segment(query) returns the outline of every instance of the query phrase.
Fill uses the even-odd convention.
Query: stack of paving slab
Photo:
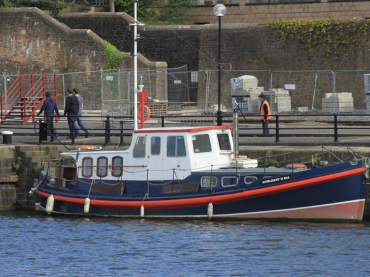
[[[233,108],[236,109],[235,105],[234,100],[238,102],[238,105],[243,107],[243,112],[248,112],[257,113],[259,108],[259,100],[258,95],[264,92],[264,87],[258,87],[258,79],[254,76],[248,75],[244,75],[237,78],[230,79],[231,89],[231,96],[234,98],[233,103]]]
[[[291,110],[291,98],[289,94],[289,91],[281,88],[276,88],[278,89],[273,89],[272,92],[268,91],[265,91],[262,93],[268,96],[272,95],[272,103],[270,103],[271,108],[273,113],[288,112],[292,111]]]
[[[342,92],[340,93],[336,93],[333,100],[333,93],[325,93],[325,98],[322,98],[322,112],[326,113],[334,113],[332,112],[341,113],[348,113],[353,112],[353,100],[352,93],[348,92]],[[334,105],[333,107],[333,103],[334,101]]]
[[[265,91],[264,87],[258,87],[258,80],[255,76],[247,75],[243,75],[243,76],[236,78],[230,80],[231,86],[231,96],[237,100],[235,101],[243,101],[248,104],[246,104],[248,112],[258,113],[261,103],[258,96],[262,93],[268,96],[272,96],[272,104],[270,103],[273,112],[291,111],[291,98],[288,90],[280,89],[273,89],[272,92],[268,91]],[[234,99],[233,101],[233,108],[235,109]]]

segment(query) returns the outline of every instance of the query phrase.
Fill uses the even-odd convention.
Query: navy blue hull
[[[125,194],[120,197],[107,195],[101,196],[92,194],[88,195],[92,202],[88,215],[104,215],[137,217],[141,216],[139,205],[144,205],[144,216],[149,217],[209,217],[208,203],[213,202],[213,218],[221,217],[226,218],[306,218],[319,219],[323,218],[334,219],[362,219],[366,184],[366,177],[362,174],[354,174],[342,177],[337,174],[346,174],[348,170],[361,169],[359,165],[353,166],[348,164],[339,165],[289,174],[289,181],[277,181],[277,177],[271,179],[274,183],[263,184],[263,178],[243,187],[241,184],[233,188],[214,190],[205,189],[190,193],[177,193],[164,195],[150,188],[150,197],[145,198],[135,194]],[[42,210],[46,207],[47,197],[52,193],[55,197],[55,202],[53,208],[53,213],[60,213],[85,215],[82,201],[77,204],[72,202],[79,200],[83,200],[88,196],[84,192],[85,188],[80,187],[73,191],[50,188],[39,188],[40,194],[36,196],[37,210]],[[328,175],[333,176],[333,180],[322,181],[311,186],[311,181],[316,183],[318,179],[323,178]],[[132,186],[139,187],[137,182],[126,182],[129,192]],[[118,204],[110,209],[105,206],[106,202]],[[198,176],[191,175],[187,181],[194,181]],[[171,207],[172,200],[182,202]],[[288,189],[280,189],[288,185],[293,185]],[[303,187],[298,186],[301,182],[306,183]],[[137,189],[136,194],[142,194]],[[137,203],[135,207],[129,205]],[[128,205],[120,204],[124,202]],[[149,203],[154,203],[152,207]]]

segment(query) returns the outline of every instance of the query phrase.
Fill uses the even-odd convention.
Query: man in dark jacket
[[[51,94],[50,92],[46,92],[45,96],[46,98],[38,114],[36,115],[38,116],[44,111],[45,111],[46,121],[46,123],[52,125],[51,133],[53,136],[52,140],[55,138],[53,137],[57,138],[60,136],[54,127],[54,125],[52,124],[54,116],[54,112],[56,113],[59,118],[60,116],[55,100],[51,98]]]
[[[67,116],[69,128],[70,130],[70,136],[66,138],[68,139],[72,139],[72,136],[78,137],[79,130],[77,128],[75,124],[79,110],[79,102],[77,98],[73,93],[71,89],[68,89],[68,97],[66,98],[64,114],[64,117]],[[74,134],[73,131],[73,126],[74,128]]]

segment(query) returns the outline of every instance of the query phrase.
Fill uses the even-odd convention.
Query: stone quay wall
[[[4,42],[1,47],[0,62],[0,71],[7,74],[54,72],[61,73],[62,58],[71,57],[72,71],[80,73],[81,79],[76,78],[77,74],[66,80],[67,85],[79,87],[86,104],[86,109],[97,109],[101,106],[100,83],[100,72],[92,74],[83,71],[97,70],[104,66],[103,39],[110,42],[120,50],[129,53],[133,51],[132,44],[133,30],[128,27],[133,21],[131,17],[122,13],[99,13],[87,14],[77,13],[62,15],[60,21],[74,29],[70,29],[35,8],[24,8],[20,9],[0,9],[0,21],[4,27],[0,33],[0,37]],[[266,91],[269,87],[270,74],[250,71],[251,70],[353,70],[369,67],[368,42],[363,42],[360,37],[354,48],[340,54],[336,60],[334,57],[324,58],[320,47],[315,49],[312,57],[304,44],[295,39],[280,39],[269,29],[259,24],[222,24],[222,44],[221,61],[222,65],[221,86],[221,103],[229,109],[231,105],[230,79],[245,75],[255,75]],[[139,67],[164,68],[168,65],[197,64],[199,70],[209,69],[218,70],[218,24],[207,25],[169,26],[152,26],[139,31],[143,39],[139,40]],[[290,91],[293,109],[304,106],[311,106],[315,82],[315,74],[309,73],[292,72],[273,74],[273,88],[283,88],[285,84],[296,84],[296,89]],[[336,92],[351,92],[354,99],[354,107],[359,108],[365,107],[364,101],[363,72],[337,74]],[[321,109],[321,100],[325,94],[333,92],[333,81],[331,73],[320,74],[315,92],[316,98],[314,109]],[[218,98],[218,74],[214,71],[211,75],[208,101],[217,103]],[[195,101],[204,102],[206,98],[206,80],[203,74],[198,81],[198,97]],[[153,93],[153,97],[163,99],[164,90],[160,78],[153,78],[158,86],[157,90]],[[133,59],[128,53],[121,68],[133,67]],[[58,84],[59,103],[63,103],[62,86]],[[70,46],[71,51],[65,51]]]
[[[105,64],[103,40],[89,30],[71,30],[56,20],[46,14],[37,8],[22,8],[18,9],[8,8],[0,9],[0,24],[2,27],[0,34],[0,39],[2,42],[0,46],[0,71],[3,75],[34,74],[49,73],[78,72],[98,70]],[[58,103],[64,103],[63,95],[64,93],[61,78],[58,78],[57,86],[58,88]],[[97,100],[92,102],[92,107],[96,106]]]
[[[7,75],[57,73],[57,82],[58,106],[62,109],[67,88],[77,87],[84,98],[85,109],[101,109],[101,69],[105,67],[104,40],[87,28],[70,29],[37,8],[2,8],[0,12],[0,24],[2,28],[0,32],[0,71],[3,75]],[[152,69],[160,69],[168,67],[165,62],[152,62],[140,54],[138,58],[139,66]],[[161,94],[164,90],[162,82],[152,79],[153,92]],[[133,67],[133,58],[125,54],[122,68]],[[64,88],[62,73],[72,73],[64,75]]]
[[[222,70],[221,77],[221,103],[228,108],[231,108],[231,98],[230,79],[245,75],[253,75],[257,77],[265,90],[269,89],[270,74],[265,72],[255,72],[250,70],[290,70],[294,71],[325,70],[331,71],[360,69],[369,67],[368,42],[362,42],[360,37],[354,48],[340,54],[337,60],[335,57],[325,58],[321,55],[322,51],[320,47],[316,48],[312,56],[310,56],[308,49],[304,44],[295,39],[286,39],[278,38],[273,30],[257,24],[242,23],[244,24],[222,24],[221,55]],[[168,26],[150,26],[139,32],[144,38],[139,40],[138,51],[151,60],[158,60],[165,61],[171,67],[176,64],[198,63],[198,70],[218,70],[218,24],[209,24],[207,25]],[[128,30],[132,18],[124,14],[103,13],[99,14],[79,14],[75,13],[61,16],[60,20],[70,25],[71,28],[90,28],[104,39],[110,42],[122,51],[131,51],[132,34]],[[296,84],[296,89],[290,91],[292,108],[307,106],[311,107],[314,90],[315,94],[314,109],[321,109],[321,99],[325,97],[325,93],[333,93],[333,74],[329,72],[318,74],[316,88],[315,87],[315,73],[301,72],[292,72],[288,73],[274,73],[272,88],[284,88],[284,84]],[[363,71],[336,75],[336,92],[352,92],[354,100],[354,107],[359,108],[365,107],[364,101]],[[211,75],[208,101],[218,103],[218,73],[214,71]],[[206,98],[206,78],[200,74],[198,84],[198,93],[197,102],[204,102]],[[126,41],[131,41],[127,45]]]

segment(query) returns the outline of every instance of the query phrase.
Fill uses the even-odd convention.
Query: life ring
[[[92,150],[96,148],[95,146],[81,146],[80,145],[79,150]]]
[[[304,164],[290,164],[288,165],[287,166],[287,167],[292,168],[292,167],[295,168],[306,168],[306,165]]]
[[[144,106],[139,108],[138,112],[138,116],[140,119],[141,121],[141,111],[143,107],[144,109],[144,121],[148,120],[149,119],[151,115],[151,111],[150,111],[149,107],[148,107],[144,105]],[[146,117],[145,114],[145,109],[146,111]]]

